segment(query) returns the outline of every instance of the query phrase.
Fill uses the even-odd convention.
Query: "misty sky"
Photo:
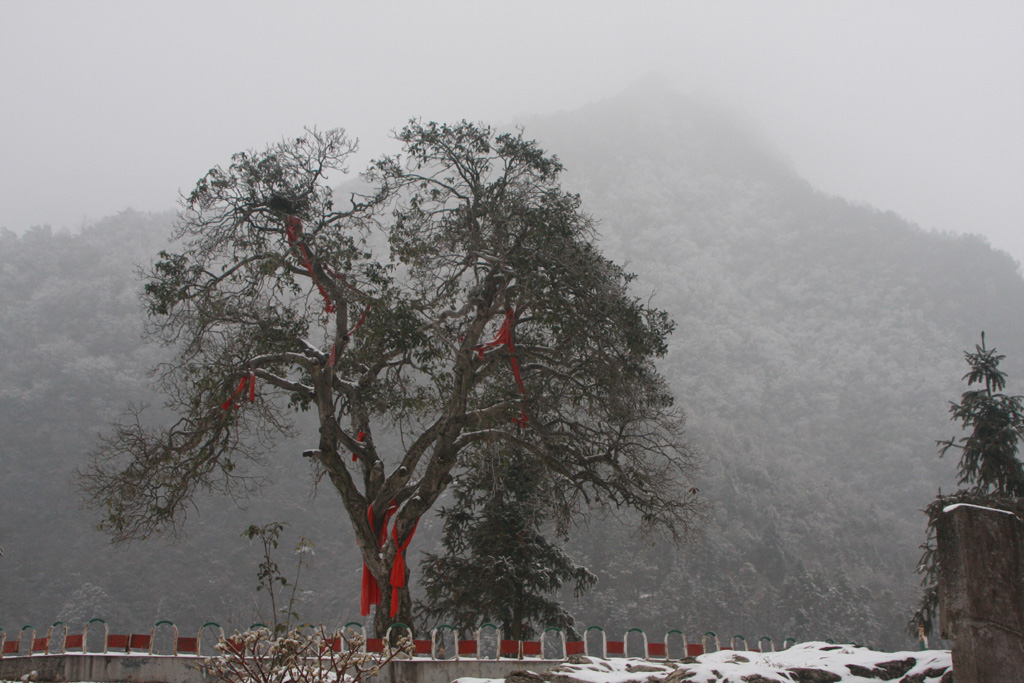
[[[790,157],[799,173],[825,191],[894,211],[928,229],[981,233],[1024,263],[1024,2],[603,2],[587,1],[505,2],[151,2],[0,0],[0,226],[19,232],[37,223],[73,229],[123,209],[168,209],[211,165],[228,163],[230,154],[299,133],[304,126],[343,127],[363,142],[354,171],[373,155],[392,150],[387,135],[411,117],[509,122],[520,115],[569,110],[616,94],[640,78],[657,77],[679,89],[727,104]]]

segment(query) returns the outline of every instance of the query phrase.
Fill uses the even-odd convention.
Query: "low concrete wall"
[[[202,683],[205,678],[200,668],[202,659],[195,657],[148,656],[124,655],[65,654],[16,657],[5,657],[0,660],[0,680],[15,681],[35,670],[37,682],[78,682],[85,681],[101,683]]]
[[[172,656],[70,654],[0,658],[0,681],[17,681],[23,676],[36,672],[35,680],[41,683],[89,682],[100,683],[206,683],[206,678],[201,668],[202,658],[187,656]],[[521,660],[418,660],[394,660],[385,666],[377,680],[381,683],[449,683],[460,677],[503,678],[513,671],[520,670],[545,671],[561,661],[531,659]]]
[[[563,662],[559,661],[530,659],[522,660],[479,660],[461,659],[459,660],[396,660],[389,663],[383,672],[382,683],[449,683],[461,677],[488,678],[503,678],[513,671],[528,670],[541,673]]]

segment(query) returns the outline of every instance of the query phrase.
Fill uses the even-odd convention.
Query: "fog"
[[[0,226],[19,233],[37,223],[72,229],[124,209],[168,209],[211,165],[227,162],[231,153],[297,133],[305,126],[344,127],[363,142],[355,170],[371,156],[390,150],[388,133],[412,117],[510,122],[522,115],[567,110],[614,95],[639,79],[654,78],[732,108],[786,155],[803,176],[823,190],[898,213],[928,229],[980,233],[1024,262],[1024,4],[1013,2],[842,2],[816,3],[682,2],[514,2],[333,3],[321,2],[52,2],[5,0],[0,3]]]
[[[197,499],[181,543],[148,542],[113,551],[74,487],[74,475],[126,405],[154,403],[150,369],[170,360],[169,348],[143,343],[135,264],[150,262],[171,231],[176,196],[233,153],[297,135],[307,126],[345,127],[363,142],[352,171],[397,146],[387,135],[410,118],[484,120],[506,127],[520,121],[569,167],[564,183],[599,220],[604,254],[639,275],[633,287],[677,323],[659,370],[687,417],[686,434],[706,463],[695,487],[715,508],[694,545],[679,549],[593,511],[565,547],[600,580],[573,608],[581,624],[600,624],[611,634],[639,625],[656,637],[670,628],[871,643],[895,650],[918,646],[903,630],[918,598],[917,564],[926,521],[920,512],[936,492],[956,489],[956,457],[937,458],[935,441],[958,433],[947,410],[964,389],[962,352],[985,337],[1005,355],[1012,394],[1024,376],[1024,279],[1019,264],[976,239],[947,233],[977,232],[1024,262],[1024,46],[1024,8],[1011,4],[871,3],[639,3],[642,13],[603,3],[337,3],[34,3],[0,0],[0,415],[0,627],[105,618],[114,628],[142,629],[163,618],[189,628],[211,620],[231,626],[263,619],[253,592],[259,552],[238,534],[250,524],[287,520],[292,534],[316,540],[317,557],[304,577],[303,620],[344,623],[358,614],[362,564],[339,497],[326,490],[314,499],[299,454],[316,445],[316,425],[299,416],[299,436],[267,450],[264,473],[276,483],[239,509],[223,496]],[[440,520],[425,517],[408,559],[439,549]]]

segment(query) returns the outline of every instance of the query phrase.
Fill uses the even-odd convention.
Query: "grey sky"
[[[527,2],[72,2],[0,0],[0,225],[19,232],[36,223],[71,228],[129,207],[147,211],[168,208],[209,166],[227,161],[231,153],[297,133],[305,126],[344,127],[363,142],[354,171],[371,156],[390,149],[386,134],[413,116],[439,120],[467,119],[501,123],[520,115],[570,109],[614,94],[639,79],[655,73],[684,92],[699,92],[733,107],[791,157],[799,173],[826,191],[895,211],[929,229],[984,233],[994,245],[1024,259],[1024,2]]]

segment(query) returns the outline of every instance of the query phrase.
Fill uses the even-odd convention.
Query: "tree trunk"
[[[517,582],[513,601],[512,622],[511,626],[512,636],[512,640],[520,641],[523,640],[523,588],[521,584]]]
[[[399,588],[394,588],[386,581],[380,585],[381,591],[381,604],[377,606],[373,619],[373,629],[374,637],[381,638],[385,637],[389,628],[396,623],[406,625],[412,632],[412,602],[408,584]],[[398,590],[398,610],[395,616],[391,618],[391,606],[392,594],[394,590]],[[401,631],[398,635],[402,635]]]
[[[406,561],[404,585],[398,588],[398,607],[395,617],[391,616],[392,593],[395,589],[391,586],[390,579],[398,554],[395,527],[390,524],[391,516],[382,511],[374,510],[373,521],[366,520],[365,513],[350,507],[349,512],[356,538],[366,569],[371,572],[380,590],[381,602],[377,605],[373,618],[372,637],[384,638],[389,627],[398,622],[412,628],[412,603],[408,585],[409,570],[408,559],[411,534],[400,536],[398,543],[405,549],[401,554]],[[393,524],[400,525],[400,512],[395,518]],[[410,525],[414,532],[418,518]]]

